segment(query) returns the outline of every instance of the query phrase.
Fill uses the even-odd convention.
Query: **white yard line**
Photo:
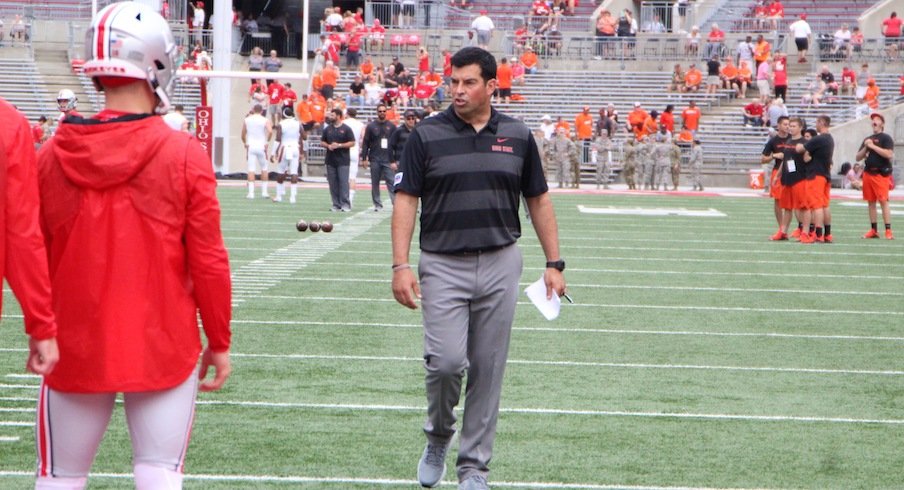
[[[401,486],[413,488],[420,485],[414,480],[384,478],[356,478],[300,476],[254,475],[231,475],[197,474],[186,473],[184,479],[190,481],[232,482],[243,483],[312,484],[325,484],[367,486]],[[534,482],[500,481],[492,480],[492,487],[515,488],[581,490],[616,490],[620,489],[629,490],[765,490],[757,489],[673,486],[654,486],[553,482]],[[111,473],[91,473],[89,478],[112,479],[131,479],[133,474]],[[0,477],[17,477],[34,478],[34,472],[18,471],[0,471]],[[441,487],[455,487],[459,483],[448,480],[441,482]]]

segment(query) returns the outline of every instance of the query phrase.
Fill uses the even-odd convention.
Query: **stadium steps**
[[[32,122],[42,115],[53,117],[55,111],[52,96],[47,92],[40,73],[35,62],[29,59],[0,58],[0,73],[4,74],[0,79],[0,95],[10,103],[16,106]]]
[[[84,113],[94,113],[100,108],[93,104],[92,92],[95,92],[90,84],[86,88],[81,82],[78,76],[72,71],[66,51],[59,49],[46,49],[36,48],[35,53],[35,60],[39,71],[43,77],[45,89],[49,95],[49,100],[54,112],[47,117],[56,117],[58,113],[56,108],[55,99],[59,91],[63,89],[71,89],[76,95],[80,104],[78,111]]]

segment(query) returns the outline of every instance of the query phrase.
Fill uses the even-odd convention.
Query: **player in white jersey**
[[[283,120],[276,127],[276,140],[280,143],[277,152],[279,163],[277,169],[277,188],[274,202],[281,202],[285,192],[284,183],[287,172],[290,177],[290,194],[289,203],[296,203],[299,164],[305,157],[302,151],[306,135],[299,122],[294,116],[294,111],[290,105],[282,109]]]
[[[360,121],[356,119],[357,114],[357,110],[349,107],[346,111],[346,118],[342,121],[353,131],[355,142],[354,146],[350,148],[349,188],[349,202],[353,205],[355,193],[357,177],[359,168],[359,154],[365,125]]]
[[[268,187],[268,163],[267,146],[272,133],[272,126],[269,120],[262,115],[263,110],[260,105],[255,105],[252,110],[252,114],[245,118],[241,134],[241,138],[246,150],[247,158],[248,186],[248,193],[246,197],[250,199],[254,199],[254,186],[255,174],[259,169],[261,176],[261,187],[262,197],[269,198]]]

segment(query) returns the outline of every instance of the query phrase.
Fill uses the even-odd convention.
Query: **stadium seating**
[[[29,120],[33,122],[41,115],[50,115],[56,113],[54,96],[48,93],[34,61],[27,59],[12,59],[0,58],[0,73],[4,73],[0,80],[0,95],[26,115]]]

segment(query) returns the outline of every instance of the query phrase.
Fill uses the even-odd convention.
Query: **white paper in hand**
[[[543,276],[539,280],[526,287],[525,292],[528,297],[541,313],[547,320],[553,320],[558,317],[560,310],[561,302],[559,296],[555,292],[549,300],[546,296],[546,286]]]

